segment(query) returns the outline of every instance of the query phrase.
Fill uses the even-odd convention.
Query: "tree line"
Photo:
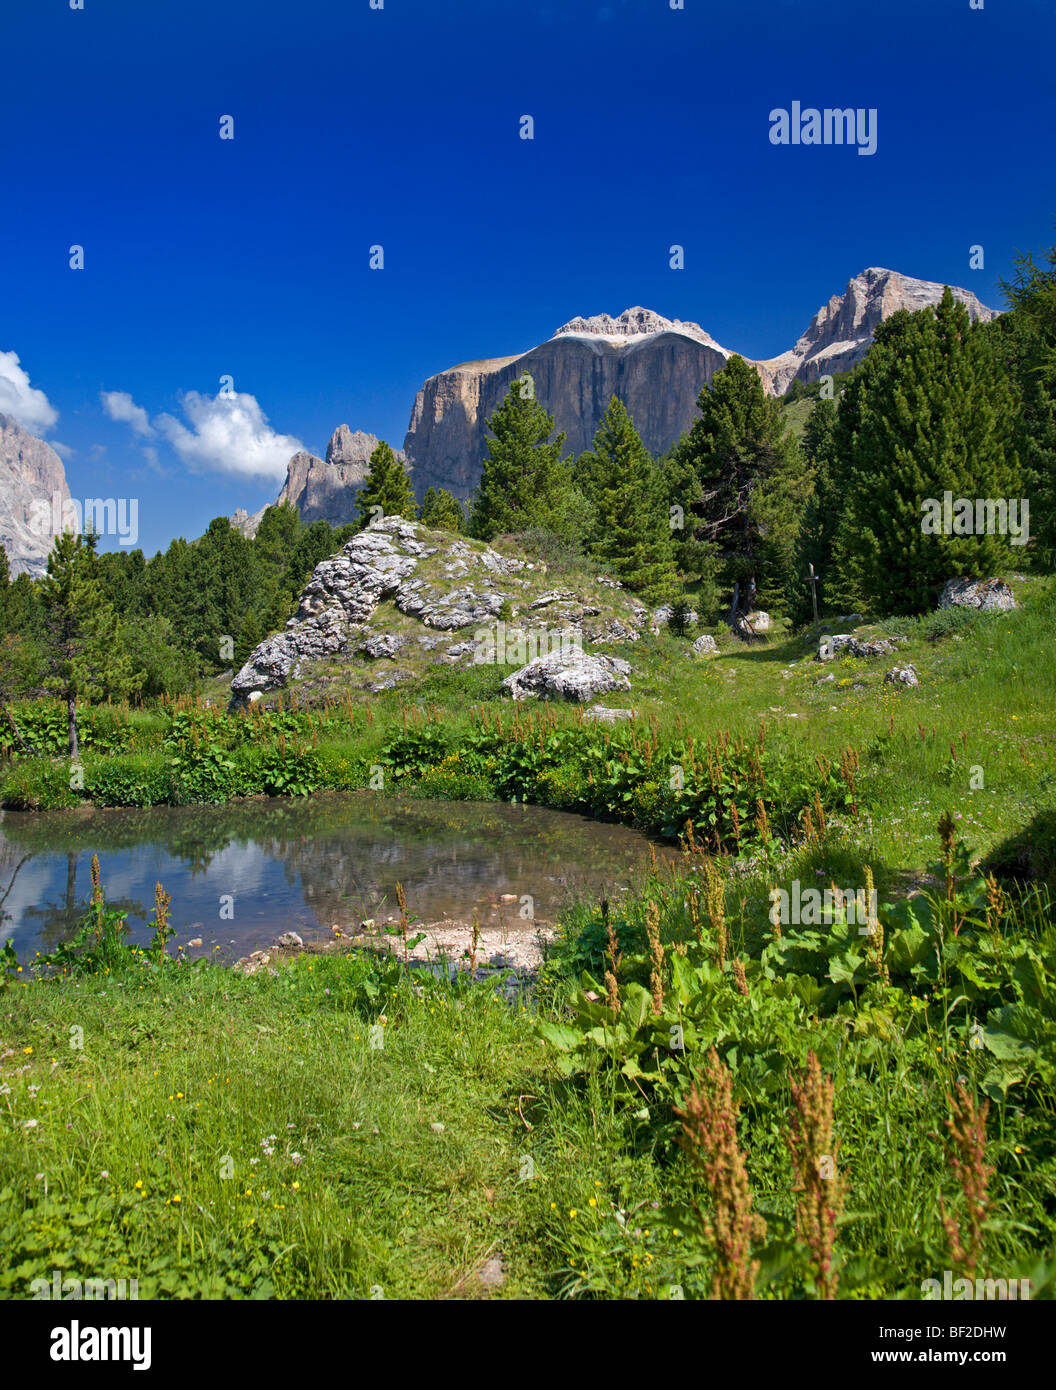
[[[781,399],[767,397],[759,373],[736,354],[701,390],[693,425],[661,458],[649,455],[625,406],[613,396],[588,451],[571,458],[527,375],[515,380],[490,418],[480,482],[467,507],[444,489],[428,488],[419,508],[406,467],[385,441],[378,442],[356,500],[357,522],[336,528],[321,520],[305,525],[292,505],[267,508],[253,539],[216,517],[198,541],[176,540],[148,561],[140,550],[99,553],[93,535],[59,536],[42,580],[12,579],[0,548],[0,702],[45,689],[69,697],[148,700],[181,692],[244,661],[260,640],[283,627],[314,567],[379,515],[396,515],[488,541],[507,533],[581,561],[597,561],[651,604],[688,597],[706,621],[762,606],[801,625],[811,619],[810,566],[825,608],[914,613],[932,605],[943,581],[955,576],[982,577],[1028,562],[1051,568],[1056,551],[1056,246],[1038,256],[1019,255],[1005,292],[1009,310],[989,323],[974,322],[948,289],[937,307],[896,313],[877,327],[872,348],[854,371],[793,388]],[[1030,545],[1011,550],[1013,536],[922,526],[922,503],[948,494],[955,498],[1029,499]],[[805,400],[811,409],[800,439],[789,426],[789,407]]]

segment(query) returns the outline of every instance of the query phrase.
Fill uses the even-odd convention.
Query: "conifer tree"
[[[397,516],[414,521],[418,515],[418,508],[404,462],[398,459],[389,445],[381,439],[370,456],[368,474],[355,500],[362,530],[377,516]]]
[[[47,687],[61,696],[67,707],[68,747],[71,761],[77,761],[79,748],[77,716],[77,703],[126,690],[130,674],[127,656],[117,637],[117,620],[113,609],[105,600],[95,566],[95,537],[65,532],[57,537],[47,562],[47,574],[41,582],[41,596],[49,633]]]
[[[1017,420],[1017,444],[1023,468],[1025,494],[1031,498],[1031,535],[1036,536],[1042,560],[1051,568],[1056,564],[1056,245],[1041,253],[1038,262],[1031,254],[1017,253],[1013,280],[1000,282],[1011,309],[988,325],[988,331],[995,339],[1011,376],[1018,399]]]
[[[566,437],[563,433],[550,440],[555,423],[536,398],[531,377],[526,374],[511,383],[503,402],[494,410],[486,425],[490,434],[480,482],[472,502],[470,533],[479,539],[490,540],[500,533],[525,531],[534,527],[556,530],[574,530],[575,523],[562,524],[570,505],[571,475],[568,465],[561,459]]]
[[[695,540],[707,542],[721,566],[722,579],[731,590],[737,584],[741,611],[756,600],[780,608],[792,577],[792,557],[807,490],[807,470],[774,402],[766,397],[758,372],[735,354],[698,396],[699,417],[673,451],[670,474],[680,486],[687,530]]]
[[[1020,498],[1022,478],[1015,449],[1015,401],[992,336],[980,325],[972,325],[967,311],[946,288],[940,306],[914,312],[900,311],[877,327],[874,345],[862,367],[856,389],[841,400],[837,440],[842,456],[835,471],[847,494],[834,549],[834,564],[845,596],[884,613],[919,611],[932,605],[943,582],[952,577],[994,575],[1010,560],[1008,535],[969,532],[966,523],[955,522],[953,535],[934,525],[934,510],[949,492],[953,499],[990,500]]]
[[[679,586],[668,514],[659,470],[646,450],[623,403],[613,395],[592,442],[592,448],[577,459],[574,478],[595,513],[587,548],[592,555],[608,563],[626,586],[651,602],[663,602]]]
[[[424,495],[421,510],[421,520],[424,525],[437,529],[460,533],[465,529],[465,514],[461,503],[446,489],[429,487]]]

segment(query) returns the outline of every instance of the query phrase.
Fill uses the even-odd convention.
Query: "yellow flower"
[[[589,1200],[588,1205],[593,1208],[597,1206],[597,1202],[596,1198],[592,1196]]]
[[[143,1184],[142,1180],[137,1180],[134,1185],[134,1189],[142,1189]]]
[[[292,1190],[299,1190],[300,1186],[299,1182],[295,1181],[291,1185]]]
[[[577,1209],[572,1208],[574,1209],[570,1209],[569,1214],[570,1219],[574,1219],[578,1214]]]
[[[23,1050],[26,1055],[32,1054],[34,1050],[32,1046],[26,1046]]]

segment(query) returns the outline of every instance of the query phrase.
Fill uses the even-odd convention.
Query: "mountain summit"
[[[612,394],[627,407],[648,450],[655,455],[667,450],[694,421],[698,393],[732,354],[696,322],[671,319],[637,305],[614,317],[607,313],[570,319],[548,340],[524,353],[464,363],[429,378],[417,394],[404,446],[419,492],[432,484],[466,498],[477,484],[486,442],[486,422],[513,380],[529,371],[540,403],[554,416],[556,430],[566,433],[568,451],[577,454],[587,449]],[[848,370],[865,356],[877,325],[899,309],[915,310],[939,303],[945,286],[873,266],[852,277],[845,290],[820,308],[795,346],[774,358],[753,362],[769,394],[782,396],[793,380],[811,381],[828,372]],[[954,288],[952,293],[966,305],[973,320],[988,321],[996,315],[966,289]]]

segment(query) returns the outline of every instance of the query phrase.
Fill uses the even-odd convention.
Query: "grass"
[[[659,914],[667,1008],[693,1028],[685,1059],[656,1050],[648,1009],[641,1032],[618,1044],[614,1018],[603,1023],[606,920],[591,903],[572,908],[535,994],[508,1006],[490,985],[447,984],[363,957],[306,954],[255,976],[132,958],[104,971],[12,980],[0,999],[0,1236],[7,1256],[0,1292],[16,1296],[57,1267],[89,1277],[139,1277],[141,1297],[706,1297],[714,1274],[706,1186],[680,1138],[675,1109],[712,1045],[732,1075],[747,1182],[769,1233],[758,1249],[757,1297],[820,1297],[796,1234],[797,1193],[788,1142],[793,1083],[813,1051],[834,1083],[836,1136],[847,1197],[835,1240],[841,1298],[919,1297],[920,1282],[955,1267],[942,1211],[967,1219],[945,1122],[959,1080],[989,1099],[984,1269],[996,1277],[1030,1277],[1047,1298],[1056,1237],[1055,930],[1045,890],[1014,889],[1006,925],[939,934],[931,965],[886,980],[825,932],[820,943],[780,941],[768,920],[770,889],[793,881],[860,885],[867,865],[876,873],[891,968],[909,959],[917,891],[939,883],[934,826],[945,809],[977,858],[1026,837],[1036,878],[1052,877],[1056,594],[1052,580],[1015,581],[1023,608],[1007,615],[935,615],[860,628],[905,639],[897,658],[917,666],[921,686],[897,690],[881,680],[893,658],[815,663],[818,632],[776,634],[748,649],[721,639],[719,656],[699,660],[667,633],[618,650],[634,667],[632,696],[640,740],[763,736],[771,788],[801,768],[857,750],[856,805],[832,808],[824,834],[793,821],[786,843],[751,844],[725,867],[723,964],[716,966],[715,921],[697,942],[687,912],[701,879],[696,858],[619,907],[620,990],[648,988],[646,912]],[[356,786],[400,739],[406,786],[446,796],[495,794],[486,759],[460,772],[459,751],[502,711],[506,757],[527,759],[551,733],[582,727],[576,708],[513,712],[496,698],[495,671],[443,668],[428,670],[412,690],[347,701],[341,727],[313,738],[272,725],[244,754],[262,765],[299,767],[301,755],[329,757]],[[170,712],[135,719],[132,752],[87,755],[88,780],[129,774],[148,799],[169,758]],[[50,780],[64,796],[65,763],[44,757],[8,764],[2,790],[32,799]],[[219,747],[193,764],[200,795],[226,799],[223,762],[243,755]],[[529,784],[559,805],[578,774],[561,762]],[[126,738],[111,711],[99,737]],[[965,919],[984,920],[980,897]]]
[[[797,1196],[788,1138],[793,1082],[813,1051],[834,1083],[838,1162],[848,1201],[836,1242],[841,1298],[910,1298],[951,1263],[941,1213],[964,1214],[943,1119],[958,1078],[995,1096],[988,1129],[989,1198],[984,1271],[997,1278],[1029,1277],[1046,1297],[1056,1235],[1053,1046],[1008,1085],[1000,1047],[975,1048],[972,1015],[995,1029],[993,1008],[1023,984],[1022,960],[1037,960],[1038,1004],[1050,1018],[1056,994],[1056,942],[1048,900],[1015,908],[998,938],[979,938],[978,967],[990,980],[973,1007],[943,970],[886,983],[875,976],[825,1003],[825,962],[808,978],[775,964],[766,890],[823,862],[832,875],[861,873],[853,848],[830,835],[766,867],[743,865],[726,886],[727,951],[741,963],[743,991],[729,965],[716,972],[714,920],[697,946],[685,905],[699,887],[697,860],[666,871],[608,920],[586,903],[574,911],[534,994],[507,1001],[491,984],[441,979],[363,954],[302,953],[253,976],[126,951],[47,978],[13,974],[0,1001],[0,1235],[6,1256],[0,1294],[17,1297],[56,1269],[83,1278],[138,1278],[140,1297],[308,1298],[707,1297],[713,1270],[710,1243],[695,1226],[708,1189],[679,1140],[674,1108],[709,1046],[717,1046],[734,1076],[748,1183],[769,1230],[755,1290],[760,1298],[817,1297],[794,1234]],[[607,920],[619,936],[625,1010],[648,973],[644,921],[652,911],[661,930],[666,998],[659,1037],[674,1017],[686,1024],[686,1053],[653,1058],[649,1017],[631,1051],[575,1032],[583,1012],[598,1020],[581,971],[601,970]],[[577,1061],[545,1031],[572,1025]],[[897,920],[884,909],[888,949],[897,948]]]

